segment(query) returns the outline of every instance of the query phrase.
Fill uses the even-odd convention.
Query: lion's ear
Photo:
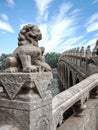
[[[42,54],[45,52],[45,48],[44,47],[40,47]]]

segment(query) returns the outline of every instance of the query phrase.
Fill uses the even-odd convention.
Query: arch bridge
[[[84,47],[81,47],[81,49],[77,48],[73,49],[63,52],[61,56],[60,57],[58,64],[58,75],[60,79],[62,85],[64,89],[66,89],[78,83],[87,77],[97,72],[98,72],[98,41],[97,39],[96,44],[92,52],[90,49],[90,46],[87,47],[86,51],[84,51]]]

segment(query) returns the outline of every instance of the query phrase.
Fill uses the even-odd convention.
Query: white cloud
[[[8,21],[8,16],[5,14],[1,14],[2,21],[3,20]]]
[[[0,20],[0,29],[13,33],[14,33],[14,31],[10,24],[9,24],[6,22],[4,22]]]
[[[14,7],[15,5],[15,4],[14,0],[6,0],[7,3],[9,7]]]
[[[72,4],[70,3],[62,3],[59,8],[60,8],[59,11],[60,9],[59,14],[59,21],[61,17],[61,20],[64,16],[66,12],[67,13],[72,7]]]
[[[68,2],[60,4],[58,9],[58,6],[57,8],[57,12],[53,15],[51,16],[49,22],[47,19],[49,11],[48,9],[49,9],[50,2],[54,1],[52,0],[45,1],[43,0],[42,2],[39,0],[35,0],[39,10],[40,14],[37,16],[41,18],[40,23],[38,22],[39,25],[38,25],[41,30],[43,37],[41,41],[39,41],[39,46],[44,46],[46,48],[46,52],[56,51],[61,52],[59,51],[63,52],[65,48],[67,49],[71,47],[72,48],[76,46],[75,43],[78,44],[81,39],[84,37],[80,36],[75,35],[77,34],[76,32],[78,28],[79,24],[78,25],[79,20],[79,16],[78,18],[80,12],[79,11],[81,10],[77,9],[73,10],[72,7],[74,6],[70,3]],[[22,27],[26,24],[24,24],[20,26]],[[42,19],[46,19],[43,23],[43,20]]]
[[[46,23],[41,23],[39,26],[42,32],[43,36],[42,42],[41,40],[40,42],[40,46],[44,46],[46,48],[46,52],[55,51],[61,51],[61,50],[63,51],[66,46],[70,46],[71,48],[71,44],[73,46],[72,44],[73,44],[75,40],[77,41],[79,40],[78,38],[82,38],[80,37],[76,38],[78,39],[75,39],[73,37],[77,37],[75,35],[76,33],[77,27],[78,29],[77,22],[77,16],[76,18],[78,11],[77,11],[72,10],[70,13],[70,9],[72,9],[72,5],[69,3],[64,3],[60,6],[59,11],[59,12],[53,17],[51,23],[50,21]],[[67,40],[73,38],[73,39],[71,43],[70,40],[69,41],[69,43]],[[59,46],[59,50],[58,48]]]
[[[79,44],[80,40],[84,37],[82,36],[75,36],[77,37],[73,37],[67,40],[63,41],[63,45],[62,43],[61,45],[58,49],[57,47],[57,51],[63,51],[67,50],[77,47],[81,46]],[[77,44],[77,45],[76,46],[76,44]]]
[[[35,0],[36,5],[39,11],[39,17],[38,15],[39,19],[43,18],[43,15],[46,20],[48,16],[48,10],[50,3],[54,0]]]
[[[87,27],[87,32],[90,32],[98,30],[98,22],[95,22],[91,24]]]
[[[90,32],[98,30],[98,13],[93,14],[90,18],[89,18],[87,23],[86,24],[86,28],[87,32]]]
[[[87,24],[90,24],[94,22],[94,21],[98,21],[98,13],[97,13],[93,14],[93,15],[89,17]]]
[[[98,39],[95,38],[88,40],[86,44],[84,46],[86,49],[88,45],[89,46],[90,44],[91,48],[91,51],[93,49],[96,43],[96,40]]]

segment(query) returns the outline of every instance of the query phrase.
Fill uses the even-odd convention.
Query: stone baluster
[[[96,86],[90,93],[90,97],[94,99],[98,99],[98,86]]]
[[[80,54],[81,57],[84,57],[84,47],[81,47]]]
[[[71,55],[71,50],[69,50],[69,55]]]
[[[83,112],[87,107],[88,106],[84,103],[81,103],[81,101],[77,101],[79,102],[75,103],[74,107],[73,105],[74,116],[79,116],[79,117],[84,115]]]
[[[90,58],[92,53],[91,54],[90,46],[88,46],[86,50],[86,58]]]
[[[72,64],[72,48],[71,50],[70,57],[71,55],[70,60]]]
[[[76,56],[77,56],[76,60],[76,64],[79,65],[79,60],[78,59],[80,55],[79,46],[76,51]]]
[[[93,57],[97,57],[98,55],[98,40],[97,38],[96,44],[93,50],[92,55]]]
[[[66,55],[68,55],[68,51],[66,51]]]
[[[89,60],[91,56],[90,46],[88,46],[86,50],[86,72],[88,69]]]
[[[67,52],[65,50],[65,55],[67,55]]]
[[[73,56],[77,55],[76,54],[76,48],[74,48],[73,51]]]
[[[76,64],[76,48],[74,48],[74,64]]]
[[[69,56],[69,49],[67,52]]]
[[[74,63],[74,49],[72,49],[72,63]]]
[[[72,50],[74,49],[71,49],[71,56],[72,54]]]
[[[78,47],[76,51],[76,55],[79,56],[80,56],[79,47]]]
[[[65,51],[65,55],[67,55],[67,51]]]
[[[76,52],[76,48],[74,48],[73,51],[73,62],[75,65],[75,60]]]
[[[82,62],[84,55],[84,47],[81,47],[80,54],[80,65],[81,67],[83,60]]]
[[[73,55],[73,48],[72,50],[72,57]]]

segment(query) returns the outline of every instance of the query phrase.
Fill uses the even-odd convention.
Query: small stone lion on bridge
[[[6,67],[5,71],[10,72],[30,72],[47,71],[51,71],[51,70],[50,66],[46,63],[45,63],[44,59],[44,55],[43,54],[45,49],[43,48],[45,47],[39,47],[38,45],[38,41],[42,39],[42,35],[39,28],[35,25],[30,24],[26,25],[20,30],[20,31],[18,35],[18,46],[12,54],[12,55],[5,60],[5,67]]]

